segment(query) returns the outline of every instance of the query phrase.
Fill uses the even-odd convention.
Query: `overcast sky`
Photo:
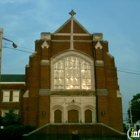
[[[123,116],[125,116],[128,108],[128,103],[132,98],[136,94],[140,92],[140,40],[140,0],[0,0],[0,28],[4,28],[4,37],[14,41],[18,44],[18,48],[13,50],[11,43],[3,40],[2,47],[3,45],[2,60],[2,74],[25,74],[25,67],[29,61],[29,56],[34,50],[34,41],[40,38],[40,32],[55,32],[64,22],[70,18],[69,12],[73,9],[76,13],[75,18],[91,33],[103,33],[104,37],[103,38],[109,42],[109,51],[115,58],[116,65],[118,69],[118,80],[120,87],[120,91],[123,97]]]

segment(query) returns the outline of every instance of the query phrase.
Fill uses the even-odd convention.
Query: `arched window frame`
[[[95,85],[94,78],[95,80],[94,75],[94,61],[91,57],[86,54],[76,51],[68,51],[64,53],[62,53],[56,56],[51,59],[51,91],[67,90],[72,90],[70,89],[64,89],[66,88],[60,89],[55,89],[54,86],[54,64],[59,61],[67,57],[71,57],[71,56],[80,58],[82,60],[86,62],[90,65],[91,79],[91,88],[89,89],[88,90],[96,91],[95,90]],[[74,90],[87,90],[87,89],[81,89],[81,83],[80,85],[80,89],[71,89]]]
[[[62,122],[64,122],[64,107],[60,105],[55,105],[51,107],[53,108],[52,109],[50,118],[50,122],[54,123],[54,114],[56,110],[60,110],[61,112],[62,118]]]
[[[92,114],[92,122],[96,122],[97,121],[96,118],[97,120],[96,115],[96,107],[91,105],[87,105],[83,107],[84,115],[84,122],[85,120],[85,111],[87,110],[91,110]]]

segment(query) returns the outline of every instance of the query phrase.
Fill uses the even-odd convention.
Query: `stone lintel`
[[[61,90],[63,91],[51,91],[51,95],[65,95],[69,96],[74,95],[80,95],[84,96],[91,95],[95,95],[95,91],[89,90],[63,90],[65,91]]]
[[[50,89],[40,89],[39,92],[40,95],[50,95]]]
[[[107,95],[108,93],[107,89],[97,89],[97,95]]]
[[[102,60],[96,60],[95,62],[95,66],[104,66],[104,61]]]
[[[39,64],[44,65],[50,65],[50,61],[48,60],[41,60],[41,63]]]

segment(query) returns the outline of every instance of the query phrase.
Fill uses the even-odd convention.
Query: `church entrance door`
[[[79,112],[77,110],[71,109],[73,110],[69,110],[68,113],[68,123],[79,123]]]

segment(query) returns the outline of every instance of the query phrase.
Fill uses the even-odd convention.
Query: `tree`
[[[19,115],[18,115],[14,113],[14,109],[10,109],[12,110],[9,110],[9,113],[5,113],[5,116],[0,118],[0,125],[5,127],[3,128],[5,129],[1,129],[0,132],[0,139],[9,140],[18,140],[22,139],[22,135],[26,133],[28,133],[36,129],[34,128],[36,127],[28,126],[22,126],[20,120]]]
[[[130,104],[132,115],[132,117],[133,123],[137,123],[135,122],[140,121],[140,93],[139,93],[135,95],[134,94],[132,101],[131,99]],[[131,119],[130,112],[130,107],[128,110],[129,123]]]
[[[5,113],[5,116],[4,116],[2,121],[4,125],[7,125],[5,126],[10,125],[14,125],[19,124],[20,126],[20,120],[19,115],[18,115],[14,113],[14,109],[10,109],[12,110],[9,110],[9,113]]]

